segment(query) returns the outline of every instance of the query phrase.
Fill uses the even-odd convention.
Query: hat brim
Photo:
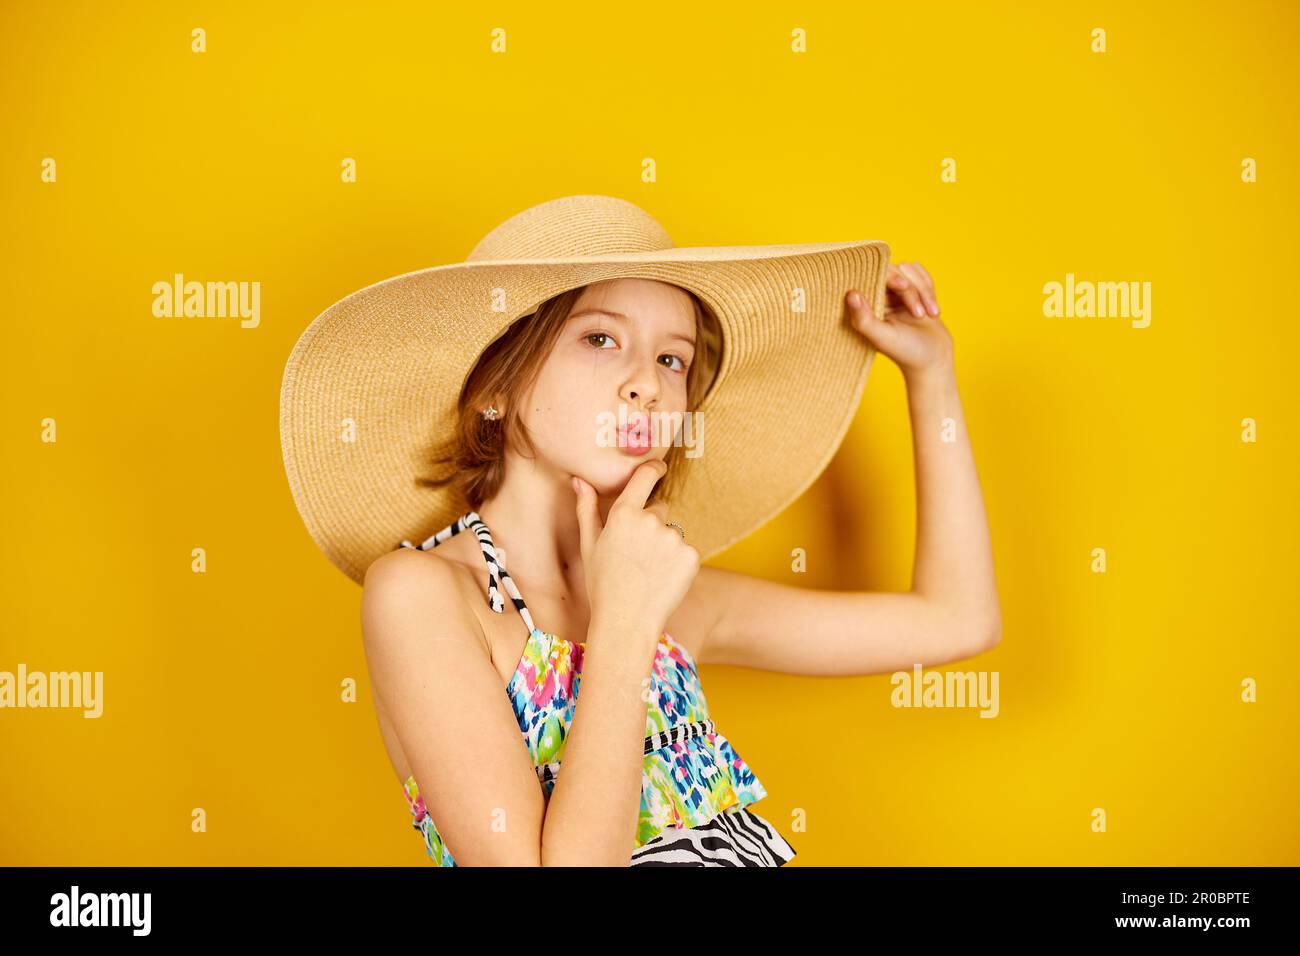
[[[704,423],[703,454],[683,459],[684,475],[669,510],[705,560],[744,538],[781,512],[820,475],[840,445],[858,406],[876,350],[846,320],[844,296],[851,287],[864,291],[879,316],[884,310],[890,249],[881,241],[732,247],[692,247],[563,259],[476,261],[429,268],[397,276],[356,291],[323,311],[303,332],[287,360],[281,388],[280,427],[284,465],[295,503],[314,541],[339,569],[360,584],[370,563],[406,539],[421,540],[469,509],[453,485],[431,489],[415,480],[430,473],[431,454],[455,419],[460,392],[484,348],[517,320],[562,291],[619,277],[647,278],[678,285],[696,294],[713,311],[722,329],[722,351],[714,383],[698,408]]]

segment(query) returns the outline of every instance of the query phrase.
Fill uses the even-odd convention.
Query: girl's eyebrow
[[[570,314],[569,319],[576,318],[591,314],[597,314],[607,316],[631,323],[633,321],[629,316],[616,311],[599,308],[587,308]],[[694,347],[696,341],[692,338],[677,332],[670,332],[669,337],[681,340]]]

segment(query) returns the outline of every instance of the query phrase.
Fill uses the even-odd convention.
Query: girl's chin
[[[619,454],[616,463],[603,462],[600,466],[589,468],[577,474],[594,487],[600,497],[617,497],[623,490],[637,468],[648,461],[663,460],[652,449],[642,456]]]

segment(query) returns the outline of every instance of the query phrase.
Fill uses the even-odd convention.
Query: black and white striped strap
[[[475,511],[470,511],[451,524],[430,536],[417,545],[408,540],[401,541],[399,547],[428,551],[468,528],[473,530],[479,542],[488,570],[487,598],[490,608],[497,613],[503,613],[504,602],[499,589],[499,584],[505,588],[531,634],[535,629],[531,615],[513,580],[498,557],[497,551],[487,525]]]

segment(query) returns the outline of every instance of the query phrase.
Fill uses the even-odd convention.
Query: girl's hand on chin
[[[592,622],[620,633],[641,635],[657,645],[669,619],[690,589],[701,563],[699,552],[685,541],[679,531],[666,525],[666,503],[645,504],[658,481],[666,473],[667,465],[658,459],[644,462],[635,469],[618,498],[612,503],[603,522],[599,513],[595,489],[581,478],[574,477],[577,516],[580,528],[582,554]]]

